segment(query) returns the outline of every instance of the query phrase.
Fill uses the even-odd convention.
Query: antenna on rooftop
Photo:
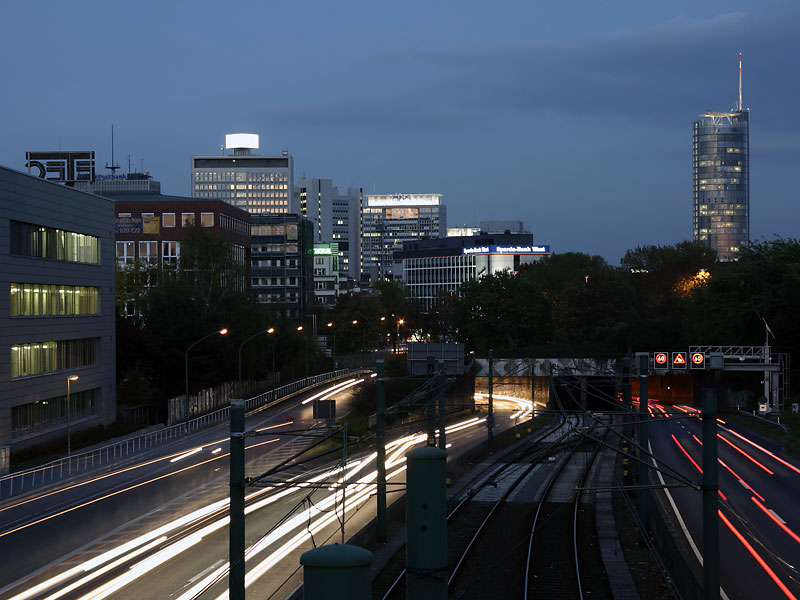
[[[112,123],[111,128],[112,154],[112,160],[110,166],[107,162],[105,168],[111,171],[113,177],[114,173],[115,175],[116,170],[121,167],[115,162],[114,155],[114,127]]]
[[[742,96],[742,54],[743,53],[739,52],[739,88],[738,107],[739,111],[743,111]]]

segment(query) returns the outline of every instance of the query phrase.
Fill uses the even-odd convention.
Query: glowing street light
[[[71,428],[70,405],[70,382],[79,380],[79,376],[67,376],[67,387],[66,406],[67,428],[67,456],[69,457],[71,454]]]
[[[189,391],[188,368],[188,358],[190,350],[195,346],[204,340],[216,334],[225,335],[229,332],[227,328],[220,329],[222,330],[212,332],[202,337],[190,345],[185,352],[185,434],[188,435],[189,427]]]

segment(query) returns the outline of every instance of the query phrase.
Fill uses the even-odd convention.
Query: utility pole
[[[386,473],[385,464],[386,458],[385,435],[384,359],[377,359],[376,364],[377,377],[376,382],[376,434],[377,456],[377,539],[379,543],[385,543],[387,539],[386,494]]]
[[[435,446],[436,444],[435,432],[436,424],[436,416],[435,412],[436,408],[436,399],[432,396],[427,396],[425,405],[426,409],[426,414],[427,446]],[[427,355],[427,371],[428,375],[431,379],[435,378],[435,357],[432,355]]]
[[[719,599],[720,575],[718,496],[718,475],[717,418],[716,394],[713,389],[703,388],[701,392],[702,429],[703,445],[703,592],[704,600]]]
[[[639,436],[638,443],[640,448],[639,479],[639,486],[646,486],[649,482],[649,458],[647,454],[648,442],[648,388],[649,354],[639,355],[640,404],[639,409]],[[639,514],[640,521],[646,530],[648,521],[648,490],[640,489],[638,494]]]
[[[443,450],[446,450],[446,434],[445,429],[446,425],[445,412],[445,386],[446,382],[445,371],[445,363],[441,359],[438,363],[439,378],[438,403],[438,415],[439,437],[438,447]]]
[[[229,599],[234,600],[245,600],[245,528],[244,505],[245,488],[244,445],[245,405],[244,399],[232,399],[230,406],[231,429],[230,436],[230,514],[229,537]]]

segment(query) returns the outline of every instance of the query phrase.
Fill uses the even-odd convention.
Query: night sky
[[[626,249],[642,244],[672,244],[691,237],[691,125],[703,110],[730,110],[737,100],[737,53],[744,53],[744,105],[751,109],[751,238],[798,237],[800,214],[797,179],[800,169],[800,3],[759,3],[731,0],[648,2],[468,2],[410,1],[398,2],[54,2],[4,3],[0,25],[0,164],[23,171],[26,150],[96,150],[100,168],[111,158],[110,127],[114,123],[118,164],[149,171],[168,194],[190,195],[190,156],[218,153],[226,132],[260,133],[262,154],[288,148],[295,160],[295,176],[331,178],[338,187],[361,186],[369,193],[442,193],[448,208],[448,226],[473,225],[480,219],[523,219],[539,243],[550,244],[554,252],[579,251],[600,255],[616,265]]]

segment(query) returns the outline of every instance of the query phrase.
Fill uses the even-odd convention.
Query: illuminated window
[[[176,226],[175,213],[162,213],[162,223],[163,227],[168,228],[173,228]]]
[[[17,283],[10,283],[10,315],[14,317],[35,316],[84,315],[98,315],[100,308],[99,287],[94,287],[49,284]]]

